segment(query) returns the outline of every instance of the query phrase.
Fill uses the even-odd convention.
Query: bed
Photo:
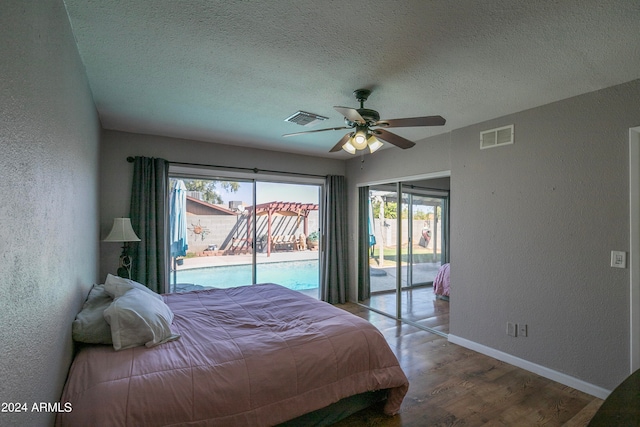
[[[450,263],[445,263],[440,267],[438,272],[434,280],[433,285],[434,293],[438,296],[448,300],[450,296]]]
[[[385,394],[384,412],[390,415],[397,413],[408,388],[408,381],[382,334],[368,322],[346,311],[275,284],[262,284],[228,289],[217,289],[162,295],[161,299],[173,315],[169,337],[155,336],[151,344],[115,350],[114,345],[88,344],[82,346],[73,361],[61,400],[70,403],[73,411],[57,414],[56,426],[100,425],[119,426],[165,425],[216,426],[260,426],[275,425],[326,411],[350,398],[365,398],[378,390]],[[305,424],[316,422],[317,418],[306,418]],[[349,402],[339,410],[343,412],[351,406]]]

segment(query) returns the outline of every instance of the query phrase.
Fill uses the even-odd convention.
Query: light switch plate
[[[626,268],[626,252],[622,251],[611,251],[611,267],[622,268]]]

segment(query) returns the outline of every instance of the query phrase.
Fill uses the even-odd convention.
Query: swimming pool
[[[256,283],[275,283],[296,290],[305,290],[319,288],[319,275],[318,260],[306,260],[304,261],[294,261],[267,263],[257,264]],[[252,284],[252,271],[250,265],[236,265],[234,266],[220,266],[189,269],[177,271],[176,283],[190,283],[206,287],[227,288]]]

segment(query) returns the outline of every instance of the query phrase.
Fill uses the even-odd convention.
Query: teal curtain
[[[322,220],[324,231],[323,248],[321,260],[321,299],[332,304],[348,302],[348,258],[347,221],[347,195],[346,180],[344,176],[326,176]]]
[[[132,279],[145,285],[157,293],[163,293],[167,291],[168,275],[168,227],[167,223],[168,215],[168,179],[169,162],[163,159],[142,157],[136,156],[134,162],[134,170],[130,209],[131,225],[141,241],[132,245],[134,255],[132,261]]]
[[[370,247],[373,234],[371,220],[369,213],[369,203],[370,199],[369,194],[369,186],[359,187],[358,214],[358,300],[363,301],[370,298]]]

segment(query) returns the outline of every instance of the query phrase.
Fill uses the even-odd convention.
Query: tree
[[[413,220],[431,220],[434,216],[434,207],[430,207],[425,210],[413,210]],[[384,219],[397,219],[397,202],[384,202]],[[373,211],[373,217],[378,218],[380,213],[380,209],[382,202],[382,198],[372,198],[370,203]],[[408,207],[402,204],[401,219],[407,219],[409,215],[408,212]],[[441,206],[435,206],[435,214],[440,220],[441,216]]]
[[[383,202],[382,198],[376,198],[371,201],[373,212],[373,216],[379,219],[380,215],[380,208],[383,203],[384,206],[383,218],[388,219],[395,219],[397,216],[396,212],[397,204],[394,202]]]
[[[397,219],[397,202],[384,202],[384,219]],[[372,204],[373,214],[374,217],[379,217],[380,211],[380,207],[383,202],[381,200],[377,200],[373,199],[371,203]],[[404,205],[400,216],[406,219],[408,216],[408,208]]]
[[[237,192],[240,186],[239,182],[210,180],[194,179],[183,179],[187,191],[198,191],[202,196],[202,200],[211,204],[220,204],[224,202],[221,196],[217,190],[218,185],[224,190],[228,192]],[[171,182],[175,181],[173,178]]]

